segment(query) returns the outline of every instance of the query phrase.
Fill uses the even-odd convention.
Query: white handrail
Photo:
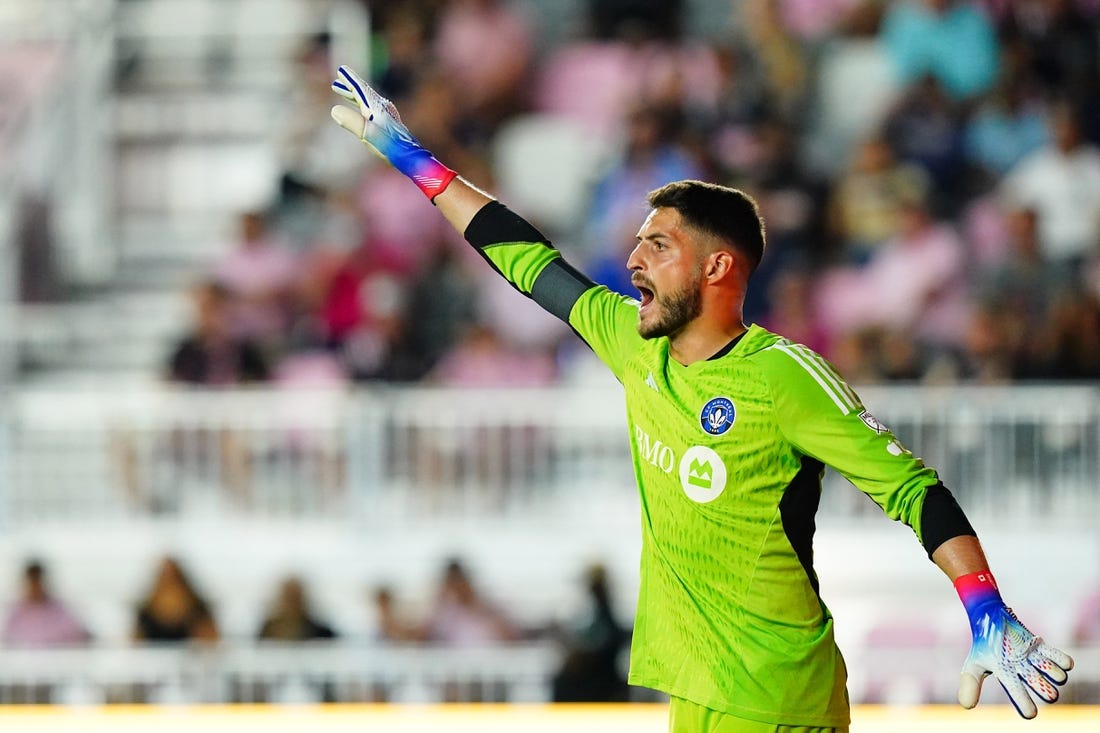
[[[335,641],[331,642],[275,643],[224,642],[207,646],[108,646],[62,649],[4,649],[0,655],[0,704],[27,702],[98,704],[108,702],[201,703],[254,702],[308,703],[323,702],[492,702],[535,703],[551,701],[553,677],[562,661],[562,652],[554,645],[539,643],[457,648]],[[849,690],[853,703],[923,704],[953,702],[958,678],[945,671],[956,667],[961,651],[953,645],[939,644],[930,646],[862,647],[845,649],[850,671]],[[1096,703],[1100,682],[1100,646],[1069,648],[1076,661],[1070,684],[1062,693],[1068,703]],[[990,687],[985,704],[997,703],[999,695]]]
[[[108,646],[56,649],[4,649],[0,655],[0,704],[38,701],[95,703],[114,702],[292,702],[353,701],[431,702],[457,701],[544,702],[550,699],[550,683],[561,657],[556,647],[541,642],[464,648],[336,641],[294,643],[262,642],[222,642],[208,645]]]
[[[246,516],[323,517],[388,525],[440,513],[451,518],[530,515],[557,504],[583,505],[567,498],[585,496],[585,512],[595,498],[631,499],[634,491],[622,397],[619,389],[549,388],[542,390],[450,390],[419,388],[376,388],[341,391],[202,391],[156,386],[121,390],[16,390],[0,417],[0,522],[19,526],[45,519],[86,521],[144,514],[186,515],[188,499],[203,494]],[[1078,527],[1100,513],[1096,476],[1100,474],[1100,392],[1091,387],[958,388],[940,391],[898,386],[863,390],[864,401],[918,455],[934,466],[973,516],[1000,521],[1026,520]],[[878,516],[878,510],[838,477],[829,475],[821,511],[836,517]]]

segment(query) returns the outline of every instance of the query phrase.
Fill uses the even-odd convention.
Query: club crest
[[[700,424],[704,431],[711,435],[720,435],[726,432],[734,423],[736,413],[733,401],[726,397],[715,397],[708,401],[703,407],[700,414]]]

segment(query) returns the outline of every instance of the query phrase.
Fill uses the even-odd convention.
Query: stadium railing
[[[58,649],[5,649],[0,656],[0,705],[26,703],[92,704],[109,703],[208,703],[255,702],[295,703],[332,702],[544,702],[550,700],[550,681],[561,656],[554,647],[540,643],[454,648],[337,642],[276,643],[222,642],[208,645],[148,646],[111,646]]]
[[[267,390],[214,392],[155,386],[122,390],[12,390],[0,415],[0,524],[23,528],[44,521],[97,522],[148,516],[184,516],[207,508],[230,516],[323,518],[390,526],[427,517],[519,517],[554,510],[592,512],[594,503],[632,501],[634,492],[625,417],[618,390],[580,388],[533,390],[455,390],[423,388],[367,388],[350,391]],[[862,389],[863,400],[906,446],[935,466],[972,516],[1004,524],[1017,521],[1083,528],[1099,514],[1100,496],[1094,478],[1100,474],[1100,390],[1090,387],[927,388],[891,386]],[[829,474],[821,505],[824,516],[856,521],[882,513],[840,477]]]
[[[60,584],[104,639],[122,639],[141,568],[162,545],[141,537],[195,537],[182,547],[220,602],[227,640],[248,632],[281,562],[302,566],[340,619],[362,614],[361,585],[400,573],[402,593],[426,597],[427,579],[448,539],[477,536],[486,542],[470,551],[532,618],[550,612],[557,582],[565,584],[589,551],[620,547],[610,559],[622,578],[635,566],[636,499],[621,392],[614,388],[491,390],[377,387],[330,391],[259,390],[214,392],[148,385],[115,390],[21,388],[9,391],[0,414],[0,520],[10,561],[27,548],[45,553],[62,574]],[[1055,643],[1067,641],[1072,616],[1094,575],[1100,396],[1095,387],[1046,386],[930,388],[893,386],[860,389],[864,402],[910,448],[938,467],[977,525],[995,531],[1000,574],[1018,607]],[[285,648],[227,642],[212,648],[150,649],[108,646],[84,650],[2,651],[0,661],[0,703],[49,693],[57,701],[379,699],[546,699],[557,659],[545,646],[481,652],[344,645]],[[831,526],[818,568],[827,582],[831,609],[842,619],[852,698],[856,702],[950,702],[964,643],[957,602],[908,536],[886,525],[878,508],[836,475],[828,476],[820,517]],[[1069,697],[1078,702],[1100,701],[1100,650],[1068,648],[1080,658]],[[927,618],[933,641],[914,643],[914,632],[870,634],[874,626],[909,604]],[[293,544],[294,556],[258,544],[236,519],[271,525],[275,542]],[[1051,580],[1031,593],[1021,578],[1035,570],[1011,560],[1029,557]],[[334,537],[331,547],[311,548],[316,534],[293,539],[297,523]],[[126,530],[151,518],[181,522],[171,532]],[[516,531],[533,533],[539,548],[514,546]],[[1013,528],[1026,525],[1038,544],[1024,548]],[[1058,585],[1072,595],[1054,602],[1043,594]],[[868,590],[869,573],[877,573],[873,597]],[[545,567],[549,555],[563,567]],[[107,529],[94,538],[87,527]]]
[[[411,703],[468,702],[538,703],[551,701],[553,678],[561,662],[561,652],[552,645],[540,643],[459,648],[336,642],[288,643],[223,642],[206,646],[110,646],[63,649],[5,649],[0,656],[0,705],[32,703],[87,705],[110,703],[190,704],[201,703],[251,703],[388,702]],[[944,671],[955,669],[962,659],[960,648],[938,645],[883,649],[844,649],[850,671],[849,688],[852,702],[906,705],[953,702],[957,677]],[[1100,703],[1100,647],[1072,649],[1078,663],[1071,684],[1063,691],[1067,703]],[[1005,701],[996,685],[989,684],[984,699],[987,704]],[[639,699],[655,699],[638,689]]]

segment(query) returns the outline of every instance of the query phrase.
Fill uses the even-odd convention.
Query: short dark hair
[[[749,259],[751,273],[759,264],[765,248],[765,227],[755,200],[747,194],[737,189],[695,180],[684,180],[667,184],[649,193],[646,199],[652,208],[671,208],[677,210],[684,222],[701,231],[724,240],[740,251]]]

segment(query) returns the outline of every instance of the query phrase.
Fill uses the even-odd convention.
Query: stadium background
[[[939,24],[912,9],[936,4],[865,0],[376,2],[320,0],[1,0],[0,20],[0,599],[5,607],[0,718],[29,731],[67,726],[75,714],[88,726],[148,725],[148,713],[123,706],[93,714],[85,706],[106,701],[184,705],[264,700],[288,705],[277,724],[260,708],[189,713],[216,726],[277,725],[316,702],[551,701],[563,659],[585,637],[592,566],[601,565],[618,619],[629,625],[636,585],[637,519],[617,386],[562,328],[482,270],[419,194],[328,121],[328,82],[338,62],[369,71],[436,155],[535,220],[569,257],[615,288],[646,190],[676,177],[699,177],[743,186],[761,200],[771,244],[749,315],[821,350],[859,387],[867,405],[944,474],[980,530],[1007,598],[1034,629],[1079,659],[1066,702],[1099,702],[1100,556],[1096,475],[1100,464],[1100,277],[1100,207],[1097,3],[1086,0],[957,3]],[[848,485],[830,475],[819,522],[818,569],[850,669],[853,702],[905,706],[950,702],[966,642],[965,620],[951,590],[905,529],[892,525]],[[217,642],[161,643],[133,639],[138,612],[164,557],[176,558],[207,600]],[[43,636],[73,630],[15,625],[26,561],[40,559],[48,587],[90,638],[42,648]],[[286,578],[300,578],[313,611],[338,637],[333,641],[255,640]],[[541,708],[488,706],[471,713],[349,708],[350,719],[407,715],[393,726],[456,726],[469,713],[480,730]],[[443,566],[457,557],[502,624],[436,599]],[[864,730],[891,729],[949,711],[863,707]],[[660,699],[635,690],[619,724],[662,725]],[[1086,707],[1042,712],[1056,731],[1099,715]],[[946,720],[1000,728],[1004,704]],[[380,616],[376,590],[393,593],[394,618]],[[1082,141],[1058,149],[1072,112]],[[53,702],[57,708],[21,712],[24,702]]]

